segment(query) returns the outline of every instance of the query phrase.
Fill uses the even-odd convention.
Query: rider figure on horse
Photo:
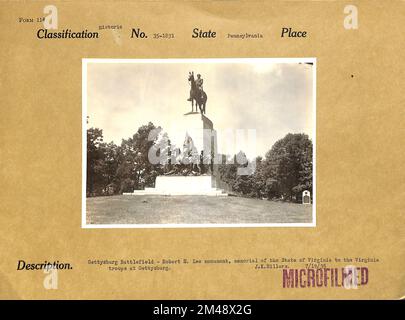
[[[197,74],[196,85],[200,93],[202,93],[203,89],[203,79],[202,79],[200,74]]]
[[[202,95],[203,89],[203,79],[202,79],[200,74],[197,74],[197,80],[196,78],[195,82],[198,92],[199,95]],[[190,97],[186,100],[188,101],[192,101],[191,92],[190,93]]]

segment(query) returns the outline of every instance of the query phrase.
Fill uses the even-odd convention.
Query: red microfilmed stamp
[[[358,287],[367,285],[369,281],[369,269],[366,267],[358,267],[350,265],[342,268],[320,268],[316,269],[312,268],[290,269],[282,269],[282,278],[283,288],[315,288],[340,287],[346,289],[357,289]]]

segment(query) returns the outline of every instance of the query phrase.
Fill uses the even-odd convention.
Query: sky
[[[208,59],[203,61],[174,63],[87,63],[87,114],[89,118],[88,127],[97,127],[103,129],[104,141],[120,144],[122,140],[131,137],[139,127],[151,121],[154,125],[162,127],[173,138],[179,130],[178,124],[184,120],[184,114],[191,111],[191,104],[187,100],[190,88],[187,80],[189,71],[199,72],[204,80],[204,90],[207,94],[206,116],[212,121],[218,136],[218,153],[233,154],[243,150],[249,158],[265,155],[275,142],[289,133],[306,133],[312,139],[313,131],[313,66],[308,64],[290,63],[279,63],[266,59],[234,61],[215,63]],[[248,140],[248,130],[255,130],[255,144]],[[235,139],[225,139],[220,136],[231,132],[235,132]],[[240,131],[242,139],[236,140],[236,130]],[[182,140],[175,143],[182,144]]]

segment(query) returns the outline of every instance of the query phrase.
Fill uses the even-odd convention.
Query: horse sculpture
[[[206,107],[207,97],[206,93],[202,90],[199,90],[196,84],[194,77],[194,73],[190,72],[189,74],[188,81],[190,81],[191,85],[190,95],[191,99],[192,107],[192,112],[194,112],[194,100],[196,104],[196,108],[195,112],[197,112],[197,106],[199,107],[201,114],[205,114],[206,112]]]

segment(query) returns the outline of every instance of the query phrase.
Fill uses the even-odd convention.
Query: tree
[[[106,195],[128,192],[154,185],[156,176],[163,174],[201,174],[205,172],[203,164],[205,155],[197,153],[191,138],[187,136],[182,151],[171,144],[169,137],[162,129],[150,122],[146,125],[141,126],[131,138],[123,139],[121,145],[117,146],[113,142],[103,143],[103,131],[98,128],[91,128],[87,130],[87,183],[86,190],[87,196]],[[241,151],[232,157],[233,163],[226,163],[226,156],[222,158],[222,163],[218,167],[220,178],[234,192],[243,196],[272,199],[279,198],[286,200],[299,200],[303,190],[309,190],[312,194],[312,159],[313,149],[311,140],[304,134],[288,134],[282,139],[278,140],[266,154],[265,160],[258,156],[253,163],[248,160],[245,153]],[[156,156],[157,162],[149,159],[150,153]]]
[[[280,198],[287,200],[299,199],[302,191],[306,189],[312,191],[312,143],[306,134],[288,134],[283,138],[276,142],[271,149],[266,154],[266,158],[257,157],[255,160],[255,170],[252,174],[246,175],[238,175],[238,168],[252,166],[252,163],[248,161],[243,164],[241,164],[246,157],[244,153],[240,152],[233,157],[235,163],[231,164],[220,164],[219,169],[221,180],[228,184],[235,193],[246,196],[262,198],[266,196],[269,199]]]
[[[242,151],[240,151],[232,157],[232,163],[226,163],[220,164],[218,168],[220,175],[221,180],[227,184],[235,193],[246,196],[254,197],[256,193],[254,186],[254,177],[251,175],[241,175],[238,169],[243,168],[247,168],[250,164],[245,153]]]
[[[142,189],[146,186],[153,186],[156,176],[163,173],[163,165],[159,164],[152,164],[148,158],[148,152],[152,146],[156,143],[156,139],[150,139],[149,133],[153,130],[158,129],[150,121],[148,124],[140,127],[131,139],[123,139],[120,147],[111,142],[107,144],[103,142],[103,130],[96,128],[91,128],[87,130],[87,196],[104,195],[108,195],[126,192],[131,192],[135,189]],[[162,137],[168,140],[167,134]]]
[[[104,155],[102,147],[103,141],[103,134],[101,129],[95,128],[91,128],[87,130],[87,177],[86,194],[90,196],[94,195],[100,192],[104,183],[103,169],[104,161]]]
[[[127,139],[123,139],[120,148],[120,154],[117,169],[117,178],[120,183],[119,193],[126,192],[131,192],[135,189],[142,189],[146,186],[153,186],[156,176],[163,173],[163,165],[159,164],[154,164],[149,161],[148,155],[149,151],[154,145],[157,137],[149,140],[151,131],[159,128],[155,127],[151,121],[147,125],[141,126],[133,136],[132,138]]]
[[[259,198],[263,198],[266,194],[265,190],[267,178],[265,174],[263,158],[259,156],[255,159],[256,167],[255,171],[253,175],[253,196]]]
[[[266,159],[264,164],[265,176],[267,177],[266,184],[266,192],[270,197],[279,196],[292,200],[294,196],[297,197],[303,190],[307,189],[312,192],[312,143],[306,134],[287,134],[284,138],[277,141],[266,155]]]
[[[116,178],[116,174],[118,167],[119,147],[112,142],[106,144],[102,144],[102,150],[104,154],[104,167],[103,171],[104,175],[104,181],[106,185],[104,190],[107,194],[111,195],[117,193],[118,189],[118,182]]]
[[[103,142],[103,131],[98,128],[91,128],[87,130],[87,179],[86,194],[90,196],[108,194],[114,194],[117,189],[116,178],[118,151],[118,147],[112,142],[107,144]]]

